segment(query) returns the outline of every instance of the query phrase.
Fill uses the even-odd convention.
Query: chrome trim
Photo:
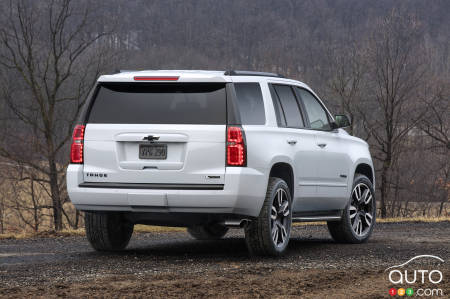
[[[79,188],[105,188],[128,189],[152,189],[171,190],[169,189],[178,190],[224,190],[224,184],[168,184],[146,183],[121,183],[99,182],[85,182],[79,184]]]
[[[301,186],[312,186],[329,187],[348,187],[346,183],[305,183],[299,182],[298,185]]]
[[[340,220],[341,218],[341,216],[314,216],[308,217],[304,216],[306,217],[294,217],[293,216],[292,221],[302,222],[315,221],[325,221],[336,220]]]

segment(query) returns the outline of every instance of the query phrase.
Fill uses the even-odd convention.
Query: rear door
[[[317,188],[316,184],[317,172],[317,160],[315,140],[315,132],[310,130],[305,130],[305,126],[306,122],[292,86],[281,84],[269,84],[270,88],[276,114],[277,114],[277,121],[280,128],[276,133],[281,137],[280,146],[280,152],[289,154],[294,160],[295,185],[294,200],[293,206],[294,212],[306,211],[311,209],[310,205],[304,204],[312,202],[317,195]]]
[[[84,144],[84,182],[91,182],[149,184],[159,184],[159,186],[179,184],[223,184],[225,171],[226,92],[225,83],[150,83],[133,82],[129,83],[101,83],[96,92],[87,119]]]

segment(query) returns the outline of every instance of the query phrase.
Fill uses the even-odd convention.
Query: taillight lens
[[[134,76],[134,80],[137,81],[176,81],[180,78],[177,76]]]
[[[76,125],[73,132],[71,148],[70,159],[70,163],[83,164],[83,150],[84,134],[85,126],[83,125]]]
[[[243,130],[241,127],[233,126],[227,127],[227,166],[245,166],[246,160],[246,151]]]

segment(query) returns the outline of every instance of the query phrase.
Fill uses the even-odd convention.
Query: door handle
[[[324,143],[319,143],[321,144],[316,144],[321,148],[327,147],[325,146],[328,144]]]
[[[287,143],[291,145],[295,145],[297,142],[297,140],[287,140]]]

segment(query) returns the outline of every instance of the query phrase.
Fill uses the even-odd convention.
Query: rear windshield
[[[226,99],[225,84],[219,83],[173,83],[167,84],[155,83],[151,84],[143,83],[108,83],[100,86],[93,103],[88,119],[89,123],[137,124],[226,124]]]

